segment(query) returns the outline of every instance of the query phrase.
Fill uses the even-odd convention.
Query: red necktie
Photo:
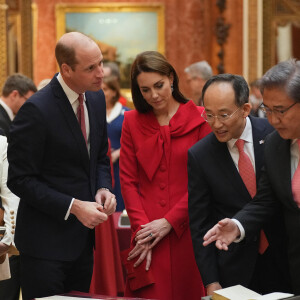
[[[255,196],[256,192],[256,178],[253,166],[248,155],[244,152],[244,143],[245,141],[241,139],[238,139],[235,144],[238,149],[239,153],[239,157],[238,166],[240,175],[248,191],[252,198]],[[260,233],[259,254],[263,254],[267,248],[269,244],[263,230],[262,229]]]
[[[292,181],[292,191],[294,199],[294,200],[300,209],[300,158],[298,164],[298,165],[296,170],[293,176]],[[300,151],[300,139],[297,140],[297,141],[299,149],[299,153]]]
[[[77,109],[77,113],[78,121],[82,131],[86,144],[87,144],[86,127],[85,122],[84,105],[83,106],[84,99],[83,94],[79,94],[78,101],[79,101],[79,105]]]

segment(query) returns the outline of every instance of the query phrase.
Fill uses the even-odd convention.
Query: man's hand
[[[207,296],[211,296],[212,295],[214,291],[221,289],[222,289],[221,285],[217,282],[210,284],[206,287],[207,295]]]
[[[81,223],[85,226],[91,229],[92,229],[99,224],[102,223],[108,219],[107,214],[103,212],[103,206],[95,202],[88,202],[75,199],[72,205],[70,213],[74,214]]]
[[[172,227],[168,221],[164,218],[162,218],[150,222],[144,225],[141,225],[142,229],[137,232],[136,235],[135,239],[137,243],[138,244],[142,244],[147,243],[151,241],[150,249],[151,249],[162,239],[171,231]]]
[[[110,192],[109,190],[105,189],[99,189],[96,194],[95,199],[98,204],[103,208],[103,212],[108,216],[115,212],[117,203],[116,200],[115,195]]]
[[[235,222],[228,218],[227,218],[220,221],[212,228],[206,233],[203,239],[204,239],[203,245],[206,246],[214,241],[216,241],[216,247],[220,250],[228,250],[228,246],[238,237],[240,236],[240,232],[238,227]]]

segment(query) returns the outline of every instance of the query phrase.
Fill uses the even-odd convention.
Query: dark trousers
[[[6,280],[0,281],[0,300],[19,300],[20,288],[20,257],[14,255],[9,258],[10,270],[11,274],[11,278]]]
[[[258,254],[258,257],[256,262],[255,269],[249,288],[259,293],[264,294],[275,292],[282,292],[291,293],[291,282],[288,267],[288,262],[286,256],[282,255],[281,259],[275,258],[270,246],[263,255]]]
[[[90,242],[79,258],[74,261],[58,261],[42,259],[29,256],[21,253],[20,255],[21,285],[23,300],[30,300],[37,297],[43,297],[62,294],[72,291],[88,292],[89,290],[93,268],[93,251],[92,244]]]

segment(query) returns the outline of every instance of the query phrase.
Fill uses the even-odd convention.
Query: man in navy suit
[[[265,163],[255,198],[231,219],[226,218],[218,222],[204,237],[204,246],[216,240],[216,247],[221,250],[228,250],[231,243],[238,237],[243,242],[250,239],[274,213],[278,208],[283,212],[287,236],[288,258],[293,293],[300,295],[300,200],[300,182],[294,183],[295,178],[300,180],[300,165],[299,161],[300,153],[300,61],[292,60],[281,62],[273,67],[262,77],[260,84],[263,97],[263,108],[269,121],[276,130],[266,138],[264,154]]]
[[[250,117],[251,106],[248,102],[249,96],[249,88],[243,77],[229,74],[215,75],[208,80],[203,89],[202,98],[204,100],[205,112],[203,116],[211,127],[213,132],[190,148],[188,154],[188,169],[189,211],[190,225],[196,261],[204,283],[207,289],[207,294],[211,295],[215,290],[234,285],[241,284],[261,293],[267,293],[276,289],[289,291],[288,271],[285,264],[286,260],[283,238],[282,221],[279,213],[263,228],[267,237],[264,241],[267,248],[259,252],[260,233],[258,232],[246,242],[232,245],[229,252],[225,253],[212,246],[208,247],[203,246],[203,237],[207,230],[220,219],[226,216],[232,216],[250,201],[256,190],[251,191],[244,182],[241,173],[239,162],[240,154],[235,142],[241,139],[244,143],[244,151],[250,159],[249,164],[253,171],[254,186],[260,177],[263,161],[264,139],[273,129],[266,119]]]
[[[106,155],[108,148],[105,99],[101,87],[103,75],[102,54],[97,44],[87,36],[77,32],[71,32],[62,36],[56,45],[55,54],[61,72],[55,75],[50,83],[34,95],[22,106],[11,127],[11,138],[8,150],[9,169],[8,186],[20,198],[15,237],[16,246],[20,252],[21,270],[21,286],[24,300],[64,293],[73,290],[88,292],[92,274],[93,256],[94,227],[107,220],[107,216],[115,211],[116,201],[111,191],[111,176],[109,159]]]

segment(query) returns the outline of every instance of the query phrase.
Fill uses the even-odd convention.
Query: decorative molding
[[[7,73],[7,34],[6,36],[7,28],[7,11],[8,7],[5,0],[0,0],[0,44],[1,48],[0,55],[0,65],[2,66],[0,69],[0,83],[1,87],[2,87],[6,79]]]
[[[229,34],[229,30],[231,26],[231,24],[226,24],[225,19],[223,16],[223,14],[226,9],[226,0],[217,0],[216,2],[216,6],[217,6],[220,12],[220,16],[218,17],[216,22],[215,31],[217,39],[217,42],[220,47],[220,49],[218,53],[217,54],[219,58],[219,64],[217,65],[217,69],[219,74],[225,73],[224,58],[225,55],[224,46],[227,40]]]
[[[21,1],[20,2],[20,11],[19,11],[21,18],[21,26],[20,30],[21,34],[21,41],[20,46],[21,44],[20,54],[21,52],[19,67],[19,71],[23,74],[31,78],[32,78],[32,67],[33,63],[32,56],[32,12],[31,1],[23,0]]]

